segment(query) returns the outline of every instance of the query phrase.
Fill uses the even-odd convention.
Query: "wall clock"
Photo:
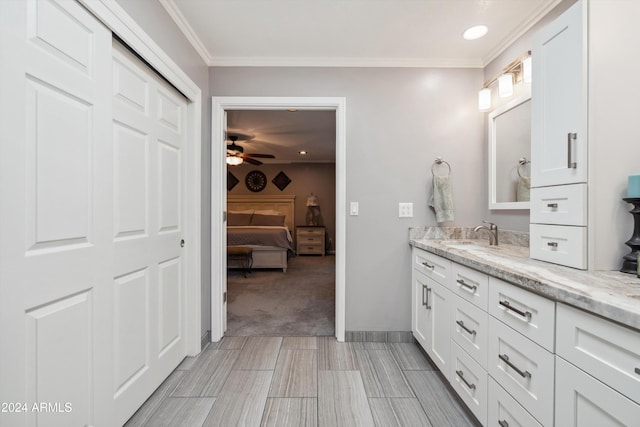
[[[256,170],[247,173],[245,180],[245,183],[248,189],[253,192],[259,192],[263,190],[266,186],[267,182],[266,176],[263,172]]]

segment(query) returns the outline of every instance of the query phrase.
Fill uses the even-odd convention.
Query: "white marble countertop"
[[[640,279],[634,275],[613,271],[584,271],[530,259],[528,247],[516,245],[522,244],[522,240],[515,242],[511,240],[498,246],[489,246],[486,236],[482,239],[465,229],[457,229],[455,233],[443,234],[435,228],[410,230],[410,244],[414,246],[511,283],[556,301],[565,303],[633,328],[640,330]],[[468,244],[459,244],[461,240]]]

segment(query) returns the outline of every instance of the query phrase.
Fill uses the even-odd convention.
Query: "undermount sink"
[[[469,250],[496,250],[500,248],[497,246],[491,246],[487,244],[472,240],[452,240],[448,241],[442,241],[441,243],[449,247],[462,249]]]

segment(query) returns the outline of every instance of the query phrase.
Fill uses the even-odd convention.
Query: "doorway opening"
[[[344,341],[345,329],[345,260],[346,182],[345,133],[346,102],[344,98],[286,97],[279,98],[251,97],[213,97],[212,102],[212,242],[211,332],[211,341],[219,341],[227,328],[227,308],[226,304],[227,282],[227,236],[226,231],[227,181],[226,146],[225,142],[228,113],[232,111],[288,110],[293,109],[305,111],[331,111],[335,116],[335,198],[335,238],[331,238],[329,250],[335,249],[335,335],[339,341]],[[305,217],[296,219],[297,224],[305,224]],[[245,175],[237,178],[244,181]],[[307,193],[298,197],[307,198]]]

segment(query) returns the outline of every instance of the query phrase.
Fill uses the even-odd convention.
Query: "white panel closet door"
[[[113,233],[115,268],[113,276],[114,348],[114,382],[113,387],[117,425],[124,423],[183,359],[186,355],[185,324],[185,287],[183,259],[181,244],[185,220],[186,100],[117,42],[113,43],[113,140],[114,214]]]
[[[56,426],[111,425],[112,394],[111,345],[111,307],[107,295],[112,284],[111,228],[104,225],[113,223],[111,148],[111,32],[75,2],[48,0],[0,1],[0,174],[0,402],[14,403],[10,413],[0,413],[0,424],[8,426]]]

